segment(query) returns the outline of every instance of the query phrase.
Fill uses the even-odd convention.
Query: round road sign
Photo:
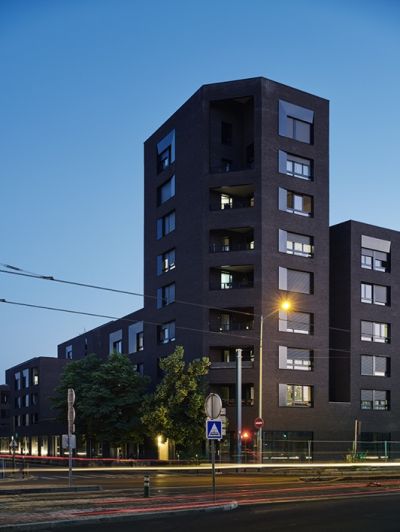
[[[264,420],[262,419],[263,418],[257,417],[254,422],[254,425],[256,429],[260,429],[263,428],[264,424]]]

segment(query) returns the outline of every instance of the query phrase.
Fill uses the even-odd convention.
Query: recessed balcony
[[[235,307],[237,308],[215,309],[210,309],[209,318],[209,330],[215,332],[222,332],[245,331],[253,330],[254,326],[254,311],[253,307]]]
[[[212,253],[242,251],[251,251],[255,249],[254,234],[253,228],[249,227],[243,227],[239,228],[219,229],[210,230],[210,240],[209,249],[211,254]]]
[[[238,289],[253,288],[254,284],[254,265],[238,265],[236,266],[228,265],[218,267],[210,268],[210,290],[227,290]]]
[[[210,210],[213,211],[241,209],[254,207],[254,185],[241,185],[237,186],[224,186],[210,189]]]

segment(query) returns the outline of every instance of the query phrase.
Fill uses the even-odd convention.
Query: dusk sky
[[[143,291],[143,141],[202,84],[250,77],[263,76],[330,100],[330,224],[351,219],[400,230],[399,200],[400,48],[400,2],[393,0],[360,1],[250,0],[155,1],[115,0],[0,0],[0,130],[1,236],[0,261],[32,272],[138,292]],[[0,383],[4,382],[4,369],[37,355],[55,356],[58,344],[108,320],[21,307],[0,303]],[[0,273],[0,299],[119,316],[141,307],[141,298],[63,285]]]

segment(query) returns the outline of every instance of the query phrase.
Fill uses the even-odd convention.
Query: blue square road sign
[[[206,438],[210,440],[221,440],[222,438],[222,421],[220,420],[212,419],[206,421]]]

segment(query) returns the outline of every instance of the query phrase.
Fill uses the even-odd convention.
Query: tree
[[[201,445],[204,439],[205,423],[204,401],[205,397],[205,376],[208,372],[210,364],[209,359],[205,357],[193,361],[187,364],[184,360],[184,347],[178,346],[174,353],[160,361],[160,367],[164,373],[163,377],[153,394],[147,396],[143,408],[142,421],[146,428],[149,435],[153,437],[160,435],[175,442],[176,449],[187,455],[192,456],[201,449]]]
[[[59,385],[56,390],[54,403],[64,418],[66,417],[67,403],[67,388],[74,388],[76,393],[76,404],[75,402],[77,432],[100,441],[106,442],[112,445],[122,445],[129,442],[141,443],[143,432],[139,412],[148,383],[148,379],[138,374],[129,360],[125,355],[113,353],[105,360],[99,359],[95,354],[71,363],[66,366]]]

